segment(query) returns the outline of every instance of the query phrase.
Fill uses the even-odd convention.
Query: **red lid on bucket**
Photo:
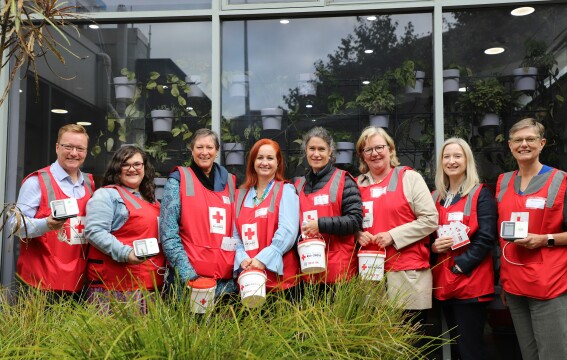
[[[192,288],[199,289],[207,289],[212,288],[216,286],[216,282],[215,279],[203,277],[200,277],[196,279],[191,281],[191,280],[187,282],[187,286]]]

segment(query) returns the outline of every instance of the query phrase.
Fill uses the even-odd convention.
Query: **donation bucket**
[[[379,281],[383,278],[384,274],[384,262],[386,254],[384,250],[370,251],[372,250],[362,250],[358,252],[359,267],[359,271],[360,277],[366,280]]]
[[[213,278],[208,278],[200,277],[195,280],[187,282],[187,286],[191,291],[191,310],[193,313],[197,313],[201,314],[206,312],[208,308],[214,306],[214,298],[216,286],[216,282]]]
[[[260,306],[266,301],[266,285],[267,277],[264,271],[260,270],[246,270],[241,273],[238,278],[238,281],[242,304],[252,308]]]
[[[306,239],[298,243],[298,250],[300,261],[301,271],[305,274],[314,274],[324,272],[326,269],[325,241],[321,239]]]

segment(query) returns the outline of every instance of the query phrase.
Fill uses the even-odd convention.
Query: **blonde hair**
[[[357,155],[360,159],[359,164],[359,169],[362,174],[369,172],[369,168],[364,159],[364,155],[363,151],[366,144],[369,139],[374,136],[379,135],[384,138],[388,147],[391,152],[390,159],[390,164],[393,168],[401,164],[400,163],[397,157],[394,140],[385,130],[379,127],[369,126],[364,129],[361,134],[356,144]]]
[[[68,124],[63,126],[59,129],[58,134],[57,143],[59,143],[61,138],[64,133],[69,132],[81,134],[85,135],[88,143],[89,139],[89,136],[86,130],[82,125],[74,124]]]
[[[533,118],[525,118],[517,122],[510,128],[509,133],[509,138],[511,138],[514,133],[518,131],[523,129],[532,127],[538,134],[540,138],[540,139],[544,139],[544,135],[545,129],[543,125],[535,119]]]
[[[461,138],[454,137],[446,140],[443,145],[437,160],[436,174],[435,179],[436,190],[438,191],[440,199],[446,199],[447,191],[450,185],[449,177],[445,173],[443,167],[443,154],[444,150],[448,145],[455,144],[459,145],[463,151],[466,161],[465,178],[461,186],[460,192],[461,196],[466,196],[473,188],[476,185],[480,182],[476,165],[472,151],[468,143]]]

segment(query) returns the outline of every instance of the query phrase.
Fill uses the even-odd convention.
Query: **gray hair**
[[[218,135],[213,131],[207,128],[202,128],[197,130],[194,134],[192,139],[189,144],[189,148],[190,148],[192,152],[196,142],[198,138],[210,136],[212,137],[215,144],[216,151],[220,149],[220,144]]]
[[[307,152],[307,145],[311,138],[316,137],[320,138],[328,144],[330,151],[330,160],[333,164],[335,160],[336,146],[335,142],[332,137],[326,129],[320,126],[318,126],[309,130],[303,137],[301,147],[304,156]]]
[[[527,128],[534,128],[534,129],[541,139],[544,139],[544,135],[545,129],[543,125],[535,119],[533,118],[525,118],[517,122],[510,128],[509,133],[509,138],[511,138],[514,133],[520,130]]]

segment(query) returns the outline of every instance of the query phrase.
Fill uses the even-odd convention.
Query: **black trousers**
[[[451,357],[453,360],[457,359],[466,360],[480,360],[487,359],[488,357],[484,340],[484,329],[486,322],[486,302],[462,302],[440,301],[442,308],[450,333],[450,338],[456,340],[456,344],[451,345]]]

